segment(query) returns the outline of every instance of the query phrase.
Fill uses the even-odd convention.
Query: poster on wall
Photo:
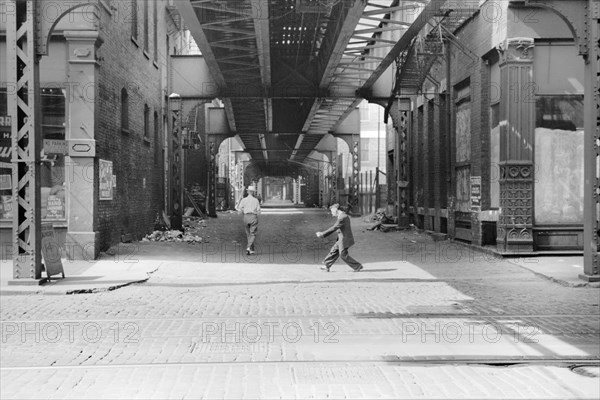
[[[11,162],[12,154],[11,123],[12,120],[10,116],[1,115],[0,118],[0,220],[7,220],[12,219],[12,166]]]
[[[113,165],[112,161],[103,160],[99,159],[99,200],[113,200]]]

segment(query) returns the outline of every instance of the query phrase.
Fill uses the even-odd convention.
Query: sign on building
[[[53,275],[62,274],[63,279],[65,276],[61,258],[61,251],[56,238],[52,224],[46,223],[48,224],[42,224],[41,229],[41,249],[48,281]]]
[[[43,144],[44,152],[47,154],[59,154],[64,155],[68,154],[67,142],[64,140],[44,139]]]
[[[113,200],[113,165],[112,161],[103,160],[99,159],[99,200]]]

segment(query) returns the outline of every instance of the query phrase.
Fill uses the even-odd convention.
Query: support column
[[[410,221],[408,209],[409,183],[408,150],[408,142],[410,108],[411,103],[410,99],[398,99],[398,119],[396,124],[397,128],[397,155],[396,159],[398,171],[397,192],[396,196],[398,204],[398,226],[404,228],[408,228]]]
[[[208,149],[208,168],[207,191],[207,212],[210,217],[216,217],[216,175],[217,171],[216,164],[216,145],[214,136],[209,138]]]
[[[600,225],[599,219],[600,215],[599,205],[600,197],[600,191],[599,187],[600,181],[598,168],[600,164],[600,156],[599,152],[600,144],[600,6],[597,1],[590,0],[588,10],[588,54],[585,65],[585,106],[584,183],[584,272],[579,278],[589,281],[600,281],[600,258],[598,252]]]
[[[318,166],[319,167],[318,172],[318,191],[319,189],[318,195],[319,195],[318,199],[318,203],[319,207],[323,207],[323,196],[325,188],[325,175],[324,170],[325,169],[321,168],[321,163],[319,163]],[[327,168],[326,166],[323,168]]]
[[[183,188],[183,184],[182,173],[183,169],[182,148],[182,139],[181,135],[182,127],[181,121],[182,103],[180,96],[176,94],[172,94],[169,98],[170,120],[170,126],[171,138],[169,141],[170,149],[170,164],[169,205],[171,229],[176,230],[183,230],[182,224],[183,202],[182,204]]]
[[[221,135],[212,134],[208,134],[207,158],[208,160],[207,193],[207,212],[210,217],[217,217],[216,210],[216,185],[217,163],[216,156],[218,152],[220,145],[225,138]]]
[[[37,3],[33,1],[23,1],[9,0],[6,4],[6,18],[8,82],[14,86],[8,92],[8,114],[12,116],[12,152],[13,174],[12,178],[13,210],[13,277],[16,283],[35,283],[41,279],[42,268],[41,259],[41,221],[40,162],[41,134],[40,119],[39,60],[36,50],[35,38],[36,26],[34,19]]]
[[[359,176],[360,172],[360,138],[356,139],[353,139],[351,148],[352,154],[352,187],[350,195],[349,205],[351,206],[350,211],[354,210],[356,213],[360,213],[360,204],[359,206],[360,198],[360,180]]]
[[[99,252],[99,234],[95,229],[97,209],[95,205],[95,197],[94,190],[96,179],[94,166],[96,162],[95,119],[95,104],[94,97],[90,98],[90,87],[96,88],[98,64],[96,60],[96,52],[101,43],[98,31],[65,31],[64,34],[68,44],[68,75],[72,93],[69,94],[68,111],[69,118],[67,138],[69,152],[65,164],[65,169],[67,180],[68,231],[66,240],[68,244],[67,248],[74,252],[68,256],[75,259],[91,260],[96,258]]]
[[[332,175],[331,190],[331,194],[330,198],[332,204],[339,202],[338,179],[337,156],[337,151],[331,153],[331,159]]]
[[[505,123],[501,125],[500,158],[500,213],[497,230],[497,247],[502,252],[533,252],[533,238],[532,234],[533,218],[533,185],[534,181],[533,164],[533,141],[535,125],[535,100],[523,97],[522,94],[528,93],[526,89],[533,84],[533,53],[534,41],[530,38],[512,38],[506,40],[500,47],[501,90],[502,94],[500,109],[501,116]]]

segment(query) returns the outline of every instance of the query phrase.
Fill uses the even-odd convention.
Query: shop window
[[[11,117],[8,116],[7,103],[7,94],[6,89],[0,89],[0,220],[12,219],[12,202],[11,197],[12,183],[11,146]]]
[[[41,92],[41,114],[42,144],[40,173],[41,193],[41,219],[46,220],[65,220],[65,156],[67,152],[65,137],[66,110],[65,97],[65,90],[57,88],[43,88]],[[2,121],[0,149],[1,156],[0,173],[0,219],[12,219],[13,215],[11,195],[12,191],[12,174],[10,149],[11,144],[10,121],[8,117],[6,90],[0,90],[0,117]]]
[[[535,224],[540,225],[570,225],[583,223],[584,176],[584,127],[584,99],[582,95],[549,95],[536,98],[535,160]]]

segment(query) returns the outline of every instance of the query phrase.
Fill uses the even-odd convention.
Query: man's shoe
[[[323,265],[319,268],[322,270],[327,271],[325,272],[330,272],[330,267],[325,266],[327,265]]]
[[[358,272],[362,270],[363,268],[362,264],[361,266],[353,270],[354,272]]]

